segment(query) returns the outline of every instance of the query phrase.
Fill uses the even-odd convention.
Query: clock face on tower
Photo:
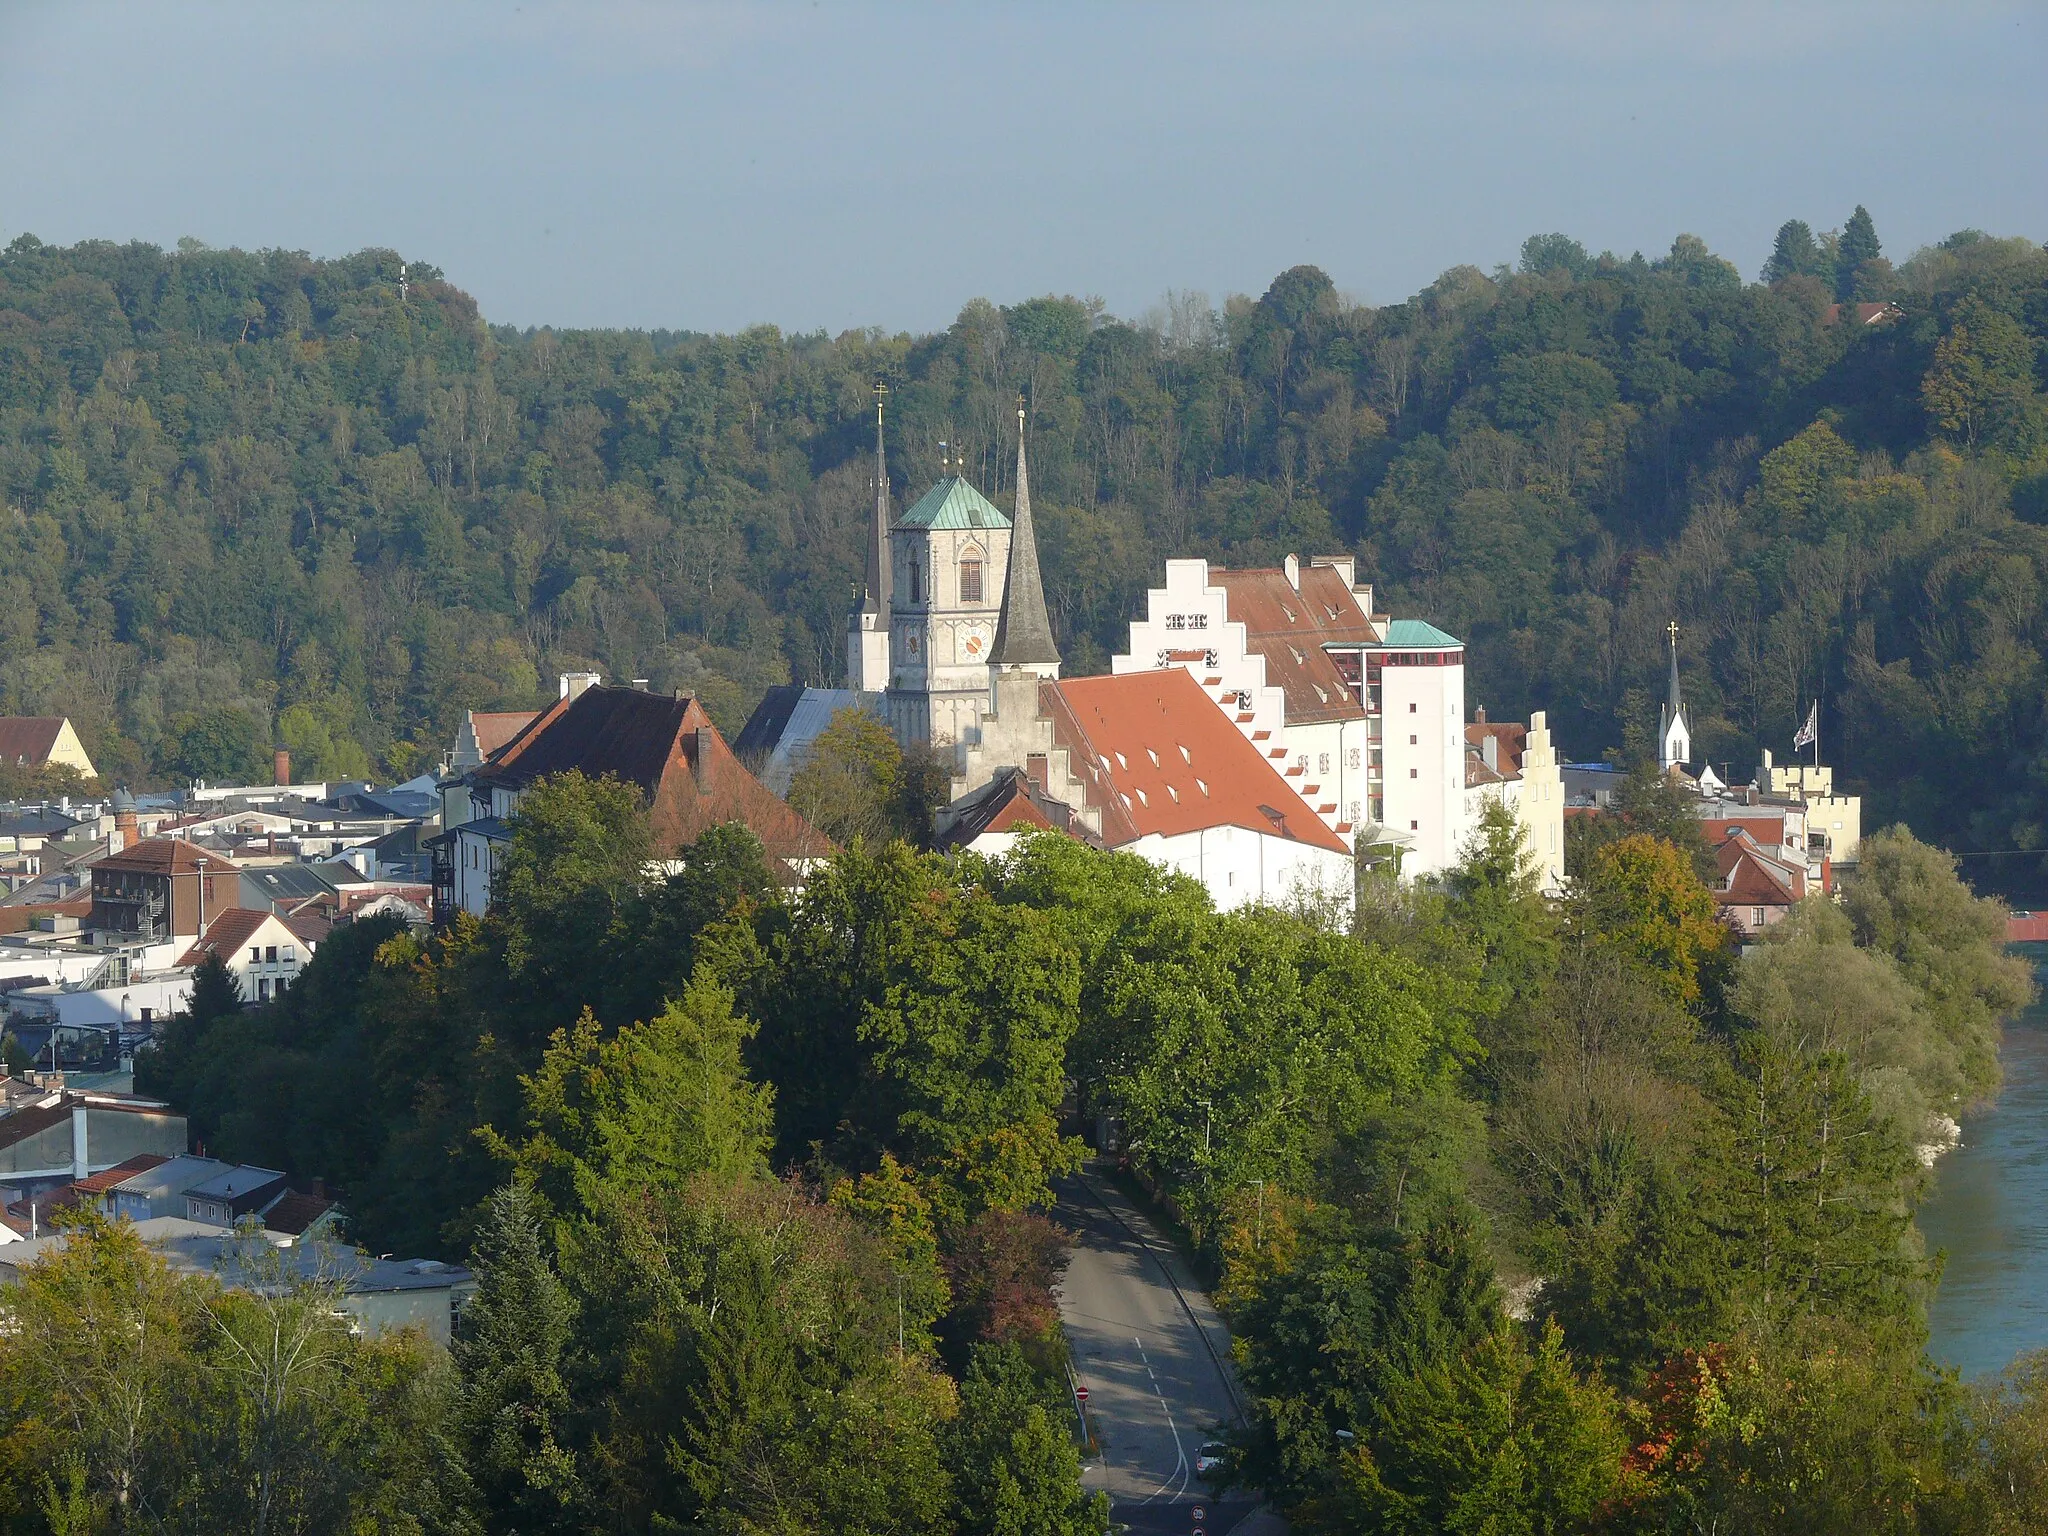
[[[991,635],[987,626],[979,624],[962,625],[958,632],[958,650],[961,661],[968,663],[981,663],[986,661],[991,648]]]

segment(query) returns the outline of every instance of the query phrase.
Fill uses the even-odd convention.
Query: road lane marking
[[[1177,1456],[1177,1468],[1140,1505],[1148,1505],[1172,1488],[1170,1502],[1185,1491],[1190,1471],[1183,1443],[1165,1395],[1152,1368],[1141,1338],[1134,1336],[1133,1341],[1144,1364],[1174,1440]],[[1177,1479],[1180,1486],[1173,1489]]]

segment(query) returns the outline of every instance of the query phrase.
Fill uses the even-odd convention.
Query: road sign
[[[1075,1395],[1078,1401],[1084,1402],[1088,1400],[1089,1394],[1089,1389],[1085,1386],[1077,1386],[1075,1389]]]
[[[1192,1516],[1195,1523],[1199,1525],[1205,1518],[1205,1509],[1199,1505],[1193,1508]]]

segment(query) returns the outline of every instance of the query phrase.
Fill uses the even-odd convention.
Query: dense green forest
[[[425,939],[381,918],[339,931],[282,999],[247,1010],[208,987],[138,1066],[138,1086],[179,1103],[211,1150],[331,1181],[368,1248],[470,1257],[483,1277],[450,1361],[342,1350],[335,1386],[293,1383],[292,1447],[327,1436],[340,1461],[291,1461],[292,1530],[341,1530],[395,1506],[420,1530],[1100,1536],[1104,1511],[1080,1494],[1053,1285],[1064,1238],[1043,1214],[1094,1113],[1118,1117],[1130,1163],[1167,1201],[1231,1325],[1248,1411],[1232,1474],[1321,1536],[1669,1536],[2021,1536],[2048,1523],[2048,1365],[1965,1387],[1926,1359],[1925,1311],[1940,1275],[1912,1220],[1930,1178],[1915,1149],[1996,1088],[1998,1020],[2031,994],[2028,966],[2002,952],[2004,914],[1956,879],[1953,858],[1897,829],[1874,833],[1840,903],[1818,896],[1742,953],[1694,869],[1695,824],[1672,817],[1589,848],[1569,900],[1545,901],[1516,823],[1496,807],[1448,877],[1420,886],[1367,877],[1355,923],[1309,909],[1218,912],[1190,879],[1045,833],[999,861],[860,841],[797,892],[778,887],[744,828],[712,831],[656,882],[635,790],[571,776],[542,784],[523,806],[494,910]],[[158,1415],[124,1439],[118,1358],[153,1289],[115,1228],[31,1319],[41,1333],[0,1337],[0,1521],[25,1532],[140,1529],[116,1495],[139,1478],[173,1529],[204,1529],[225,1463],[257,1470],[262,1442],[219,1441],[213,1417]],[[45,1338],[87,1308],[117,1324],[86,1331],[64,1423],[39,1414]],[[372,1415],[375,1382],[404,1408],[405,1455]],[[182,1304],[195,1319],[227,1305],[209,1291]],[[22,1470],[76,1466],[71,1485]]]
[[[1284,272],[1259,299],[1175,295],[1136,321],[1069,297],[968,305],[942,335],[709,334],[495,328],[434,268],[383,250],[342,257],[16,239],[0,257],[0,483],[11,525],[0,551],[0,703],[72,714],[108,776],[138,781],[253,773],[275,735],[314,773],[410,773],[445,746],[460,708],[528,700],[555,671],[583,666],[699,691],[729,730],[770,682],[836,680],[870,487],[871,382],[891,384],[890,477],[899,500],[936,474],[940,440],[959,445],[983,487],[1004,495],[1014,394],[1029,393],[1048,597],[1071,670],[1101,668],[1168,551],[1246,562],[1353,547],[1392,605],[1470,639],[1470,697],[1502,718],[1547,707],[1570,755],[1593,758],[1653,721],[1664,624],[1679,619],[1703,758],[1744,771],[1820,698],[1826,751],[1875,807],[1959,848],[2048,847],[2048,687],[2038,650],[2048,586],[2047,254],[2032,242],[1964,232],[1893,266],[1862,209],[1835,234],[1787,223],[1757,285],[1688,235],[1657,260],[1592,255],[1563,235],[1531,238],[1516,270],[1457,267],[1403,304],[1352,306],[1312,267]],[[1847,304],[1880,300],[1899,314],[1872,325]]]

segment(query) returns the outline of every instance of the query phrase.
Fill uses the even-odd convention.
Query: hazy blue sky
[[[2048,3],[1651,3],[1308,5],[575,4],[55,4],[0,0],[0,237],[200,239],[334,254],[378,244],[436,264],[502,322],[692,327],[940,327],[973,295],[1098,294],[1119,314],[1140,314],[1170,288],[1258,292],[1284,267],[1313,261],[1358,298],[1397,301],[1452,264],[1511,261],[1526,234],[1562,228],[1593,247],[1658,254],[1689,230],[1753,275],[1787,216],[1832,228],[1863,201],[1893,257],[1964,225],[2048,238]]]

